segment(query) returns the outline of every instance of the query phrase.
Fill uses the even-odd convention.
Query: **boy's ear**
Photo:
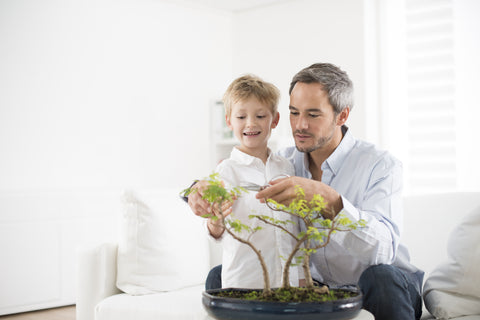
[[[279,122],[280,116],[279,112],[276,112],[276,114],[273,119],[271,126],[272,130],[273,128],[277,128],[275,127],[277,126]]]
[[[344,125],[347,120],[349,116],[350,108],[348,107],[346,107],[338,114],[336,123],[339,127],[340,126]]]
[[[227,115],[225,115],[225,120],[227,125],[229,129],[233,130],[232,126],[231,125],[230,117]]]

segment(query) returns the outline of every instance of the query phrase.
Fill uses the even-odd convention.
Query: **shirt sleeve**
[[[342,195],[343,207],[339,214],[346,216],[352,221],[358,221],[362,219],[365,221],[365,227],[360,227],[355,230],[344,232],[339,232],[331,239],[346,249],[352,255],[364,263],[369,265],[380,264],[391,264],[395,259],[400,241],[400,233],[402,225],[403,213],[401,192],[402,190],[402,166],[400,162],[396,161],[389,162],[383,161],[378,164],[373,168],[367,189],[362,202],[356,206],[350,202],[347,198]]]

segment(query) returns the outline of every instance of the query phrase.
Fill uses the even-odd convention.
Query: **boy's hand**
[[[205,217],[209,215],[214,214],[220,218],[220,209],[217,205],[213,208],[207,201],[203,199],[203,192],[209,185],[208,181],[204,180],[200,180],[191,188],[197,190],[189,194],[188,199],[188,204],[195,215]],[[226,202],[222,205],[221,209],[224,216],[228,216],[232,211],[233,201],[231,202]]]
[[[208,182],[204,180],[200,180],[196,183],[191,188],[196,190],[191,192],[188,196],[188,204],[195,215],[200,216],[204,216],[212,213],[210,204],[206,200],[202,199],[203,191],[208,187]]]
[[[208,181],[204,180],[200,180],[191,188],[197,190],[190,193],[188,197],[188,203],[195,215],[203,217],[208,218],[207,225],[209,231],[212,237],[219,238],[223,233],[225,228],[223,224],[222,215],[225,217],[232,213],[233,202],[235,198],[231,201],[225,201],[220,208],[217,203],[212,207],[207,201],[203,199],[203,192],[209,185]],[[212,219],[211,214],[216,215],[216,219]]]
[[[225,201],[220,208],[216,203],[213,207],[213,212],[220,220],[222,217],[222,213],[224,217],[226,217],[232,213],[233,201],[237,199],[235,198],[231,201]]]

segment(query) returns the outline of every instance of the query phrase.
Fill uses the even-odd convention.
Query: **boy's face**
[[[271,129],[275,128],[279,120],[279,116],[278,111],[275,117],[272,113],[271,107],[262,103],[255,98],[251,97],[244,101],[240,101],[233,104],[231,111],[231,114],[226,116],[226,121],[228,126],[233,132],[235,136],[241,143],[240,150],[250,155],[257,156],[265,152],[267,147],[267,143],[271,133]]]

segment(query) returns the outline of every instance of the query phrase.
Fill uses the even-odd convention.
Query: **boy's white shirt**
[[[243,223],[252,227],[261,226],[262,229],[253,234],[250,239],[257,249],[261,251],[269,270],[270,284],[272,288],[281,286],[283,267],[286,259],[292,250],[295,243],[293,238],[278,228],[266,224],[257,219],[249,219],[248,216],[252,214],[259,214],[271,216],[283,220],[294,220],[291,216],[285,213],[272,210],[255,198],[256,191],[246,191],[234,202],[233,213],[226,219],[239,219]],[[249,155],[233,147],[230,157],[219,164],[216,169],[227,188],[243,185],[249,183],[254,183],[258,185],[264,185],[274,178],[282,174],[295,175],[294,166],[286,159],[269,151],[269,156],[265,164],[258,158]],[[220,239],[223,249],[222,272],[222,288],[232,287],[243,288],[263,288],[263,273],[256,254],[249,246],[236,240],[225,231]],[[303,279],[303,270],[300,266],[290,267],[290,285],[298,287],[299,279]],[[297,234],[300,230],[297,220],[295,224],[288,224],[289,230]],[[241,237],[247,237],[248,233],[242,233]]]

